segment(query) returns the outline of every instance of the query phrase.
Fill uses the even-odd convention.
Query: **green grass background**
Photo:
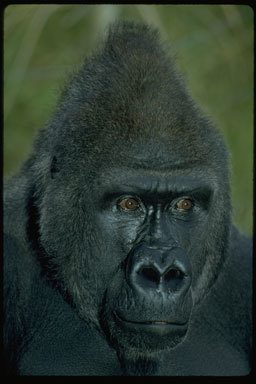
[[[4,175],[7,176],[14,172],[30,152],[34,133],[49,120],[57,101],[59,90],[67,74],[76,65],[96,46],[97,40],[109,23],[117,19],[131,19],[149,22],[158,27],[164,40],[168,42],[176,55],[179,69],[185,73],[185,78],[194,98],[223,132],[232,156],[232,193],[234,212],[234,221],[245,234],[252,234],[252,212],[253,194],[252,190],[253,166],[253,10],[247,5],[69,5],[48,5],[10,5],[5,9],[4,18]]]

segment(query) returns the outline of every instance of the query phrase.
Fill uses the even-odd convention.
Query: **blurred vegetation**
[[[4,18],[4,176],[13,173],[29,153],[33,136],[37,130],[49,120],[57,101],[59,89],[67,73],[76,65],[96,46],[98,37],[104,32],[107,25],[114,20],[126,18],[149,22],[159,28],[164,40],[168,42],[178,59],[178,66],[185,74],[186,80],[194,98],[223,131],[232,155],[232,190],[235,222],[244,233],[250,234],[252,230],[252,214],[253,124],[253,10],[246,5],[70,5],[10,5],[5,9]]]

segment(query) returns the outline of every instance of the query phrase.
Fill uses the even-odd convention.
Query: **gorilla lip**
[[[145,322],[147,325],[147,323],[151,324],[162,325],[170,324],[170,323],[163,321],[153,321],[151,322]]]
[[[160,320],[148,321],[141,321],[141,322],[122,319],[118,314],[114,314],[116,323],[123,329],[126,331],[144,333],[149,337],[165,337],[171,335],[174,337],[177,336],[183,336],[187,333],[188,323],[184,323],[170,322]]]
[[[187,325],[186,321],[185,323],[172,322],[162,321],[136,321],[124,319],[119,315],[115,314],[116,319],[123,322],[140,326],[140,325],[143,326],[151,325],[156,326],[170,326],[168,327],[174,326],[172,327],[179,326],[185,326]]]

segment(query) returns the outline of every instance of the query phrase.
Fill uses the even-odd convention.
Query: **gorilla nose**
[[[190,263],[184,249],[178,247],[174,248],[154,248],[145,245],[141,245],[134,249],[130,258],[129,273],[130,282],[135,289],[141,293],[146,294],[152,289],[155,293],[170,294],[174,293],[178,294],[185,293],[191,285],[191,270]]]
[[[184,273],[175,267],[171,267],[167,270],[163,272],[155,265],[150,266],[143,266],[137,271],[138,275],[137,278],[137,282],[141,287],[148,288],[158,288],[161,286],[165,285],[165,288],[170,289],[168,290],[177,288],[182,281],[184,277]]]

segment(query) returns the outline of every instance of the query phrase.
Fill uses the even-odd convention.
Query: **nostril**
[[[173,280],[182,280],[184,278],[184,274],[181,270],[173,268],[171,268],[165,273],[164,278],[164,279],[167,283]]]
[[[153,282],[155,283],[159,283],[160,278],[159,274],[154,268],[150,267],[143,267],[145,268],[141,268],[139,272],[141,276],[148,280]]]

